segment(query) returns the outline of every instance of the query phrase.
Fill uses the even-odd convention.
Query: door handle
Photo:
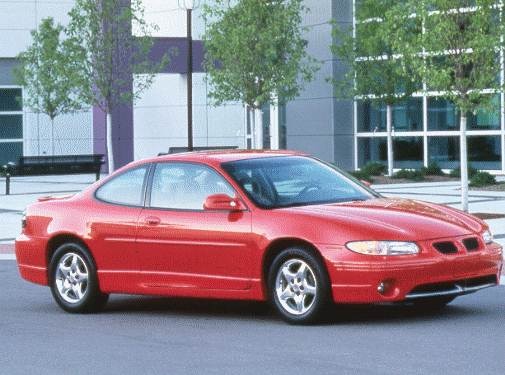
[[[153,216],[148,216],[147,218],[146,216],[145,222],[149,225],[154,225],[152,226],[159,225],[161,221],[160,218]]]

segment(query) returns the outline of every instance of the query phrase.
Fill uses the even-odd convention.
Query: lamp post
[[[187,41],[188,45],[187,68],[187,117],[188,147],[188,151],[193,151],[193,130],[192,97],[192,75],[193,71],[192,26],[192,11],[199,6],[199,0],[178,0],[178,7],[186,11],[187,25]]]

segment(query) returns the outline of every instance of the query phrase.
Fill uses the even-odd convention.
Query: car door
[[[249,267],[253,249],[253,242],[251,236],[251,214],[248,210],[235,212],[203,210],[203,205],[207,196],[220,193],[236,196],[236,192],[217,171],[203,164],[172,162],[160,162],[155,165],[152,174],[147,204],[140,214],[137,238],[137,246],[142,267],[141,282],[148,287],[244,290],[250,287],[251,271]]]
[[[131,291],[132,286],[136,284],[137,277],[140,270],[135,241],[136,237],[138,219],[143,207],[149,164],[129,169],[113,177],[97,189],[94,195],[95,199],[92,210],[95,214],[89,218],[88,226],[89,244],[94,251],[94,255],[101,281],[102,286],[108,290],[121,291]]]

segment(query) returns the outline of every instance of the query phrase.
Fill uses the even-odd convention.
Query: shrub
[[[469,185],[473,187],[479,187],[483,186],[496,184],[496,180],[494,176],[487,172],[479,171],[476,173],[471,177]]]
[[[357,179],[360,180],[364,180],[370,182],[372,182],[372,179],[370,175],[367,171],[359,170],[355,171],[350,171],[349,173]]]
[[[361,171],[370,176],[376,176],[383,175],[386,171],[387,167],[385,165],[378,162],[367,162],[362,168],[361,166]]]
[[[424,175],[422,171],[420,170],[414,170],[402,169],[394,173],[393,178],[400,179],[405,179],[417,181],[421,181],[424,180]]]
[[[450,171],[449,175],[452,177],[457,177],[457,178],[461,177],[460,170],[460,168],[459,167]],[[468,177],[471,179],[477,172],[478,174],[478,170],[469,165],[468,168]]]
[[[429,163],[427,167],[423,167],[421,170],[424,175],[435,176],[442,176],[446,174],[444,173],[436,162],[433,161]]]

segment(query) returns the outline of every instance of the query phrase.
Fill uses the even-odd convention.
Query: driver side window
[[[226,194],[232,197],[236,195],[234,190],[223,177],[209,167],[203,165],[184,163],[157,163],[153,178],[151,194],[150,206],[154,208],[179,209],[194,210],[203,210],[203,206],[206,198],[211,195],[216,194]]]

